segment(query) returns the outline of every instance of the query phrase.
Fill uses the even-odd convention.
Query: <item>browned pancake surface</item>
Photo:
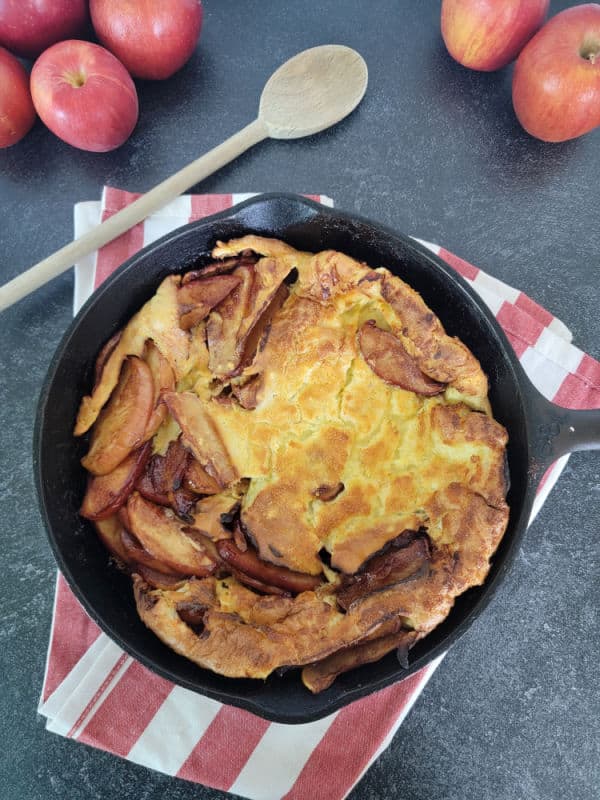
[[[138,575],[133,582],[141,619],[166,643],[201,666],[229,676],[264,677],[279,666],[308,664],[387,629],[392,618],[422,637],[447,616],[457,595],[484,580],[507,523],[505,472],[506,430],[493,419],[487,396],[487,380],[476,359],[459,339],[447,336],[441,324],[416,292],[379,265],[367,266],[337,252],[302,253],[277,240],[248,236],[216,246],[213,256],[225,259],[250,251],[257,254],[232,270],[234,290],[189,331],[178,329],[174,296],[180,279],[169,279],[130,323],[108,361],[103,378],[82,405],[77,432],[90,427],[115,385],[124,356],[139,353],[149,337],[174,369],[181,401],[170,392],[165,396],[170,413],[154,438],[154,452],[163,452],[182,430],[182,441],[221,491],[240,494],[240,527],[262,561],[323,579],[319,588],[292,596],[261,594],[224,572],[193,578],[174,589],[153,589]],[[352,582],[390,548],[405,547],[397,537],[408,530],[427,537],[427,558],[414,573],[379,580],[363,591],[361,578],[348,597],[358,596],[347,609],[340,606],[338,592]],[[177,610],[193,605],[202,625],[186,623]],[[222,523],[209,524],[205,514],[196,516],[213,540]],[[390,342],[405,366],[390,360]]]

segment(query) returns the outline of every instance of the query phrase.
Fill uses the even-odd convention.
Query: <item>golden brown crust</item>
[[[401,332],[412,344],[413,352],[422,371],[437,381],[452,384],[458,392],[475,398],[481,398],[487,395],[487,379],[477,360],[463,343],[458,339],[447,336],[439,320],[428,308],[421,297],[411,288],[394,276],[387,274],[382,281],[382,295],[394,310],[401,325]]]
[[[444,540],[434,547],[429,571],[389,589],[372,594],[343,613],[336,605],[334,586],[303,593],[294,598],[268,596],[260,597],[231,578],[221,582],[212,578],[190,581],[182,589],[172,592],[154,591],[139,578],[134,585],[138,612],[145,623],[167,644],[199,665],[231,677],[265,677],[278,667],[311,663],[358,642],[380,629],[389,629],[391,619],[398,619],[421,638],[440,623],[448,615],[456,596],[469,587],[483,582],[489,568],[489,560],[496,548],[506,525],[508,510],[491,509],[482,499],[455,483],[436,495],[434,505],[444,525]],[[205,606],[204,629],[200,637],[177,617],[176,606],[182,601],[199,603]]]
[[[94,417],[90,409],[110,397],[112,374],[124,340],[139,346],[151,337],[177,377],[177,390],[161,394],[171,414],[155,438],[162,449],[177,435],[218,484],[219,492],[197,502],[185,523],[215,550],[227,554],[213,576],[192,578],[181,586],[160,588],[138,575],[133,579],[137,608],[143,620],[165,643],[201,666],[229,676],[263,678],[278,667],[309,664],[359,644],[314,673],[315,687],[329,680],[342,665],[367,657],[411,630],[410,643],[426,635],[447,616],[458,594],[483,582],[508,520],[505,470],[506,430],[490,416],[486,377],[474,356],[460,340],[447,336],[439,320],[414,290],[382,268],[374,269],[338,252],[304,253],[276,240],[251,235],[216,246],[213,257],[228,258],[227,270],[240,281],[192,330],[156,336],[144,309],[129,323],[105,364],[100,382],[83,405],[78,431]],[[296,594],[276,581],[280,568],[304,575],[312,589]],[[177,319],[176,282],[162,287],[163,319]],[[243,564],[276,566],[253,574],[243,575]],[[387,568],[389,548],[396,548],[396,571]],[[342,594],[351,577],[362,570],[363,578]],[[379,646],[363,647],[369,639],[382,639]],[[174,355],[182,336],[188,348]],[[410,568],[413,551],[420,554],[414,570]],[[239,513],[235,529],[228,523]]]

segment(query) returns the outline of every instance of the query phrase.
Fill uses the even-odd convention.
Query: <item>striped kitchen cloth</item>
[[[442,658],[406,679],[316,722],[299,725],[271,723],[243,710],[227,706],[174,685],[143,667],[114,644],[88,617],[58,573],[48,655],[39,711],[46,719],[46,729],[168,774],[255,800],[342,800],[391,740]],[[568,407],[600,407],[600,364],[572,345],[570,332],[558,319],[524,295],[438,246],[424,242],[469,281],[495,313],[531,379],[546,397]],[[230,207],[251,194],[183,196],[76,266],[74,310],[78,310],[87,297],[112,271],[141,247],[185,223]],[[107,186],[100,202],[79,203],[75,208],[75,236],[79,236],[138,196]],[[567,461],[565,456],[548,471],[537,495],[531,518],[536,515]],[[330,206],[333,202],[324,196],[310,196]]]

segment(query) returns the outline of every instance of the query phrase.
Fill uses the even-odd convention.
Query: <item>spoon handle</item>
[[[169,177],[136,200],[103,222],[95,228],[41,261],[0,288],[0,311],[5,309],[66,270],[80,259],[108,243],[157,210],[234,159],[254,145],[268,137],[268,131],[262,120],[257,119],[219,145]]]

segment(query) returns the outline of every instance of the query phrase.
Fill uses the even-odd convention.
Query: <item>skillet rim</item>
[[[294,724],[317,720],[357,700],[410,676],[449,650],[486,608],[517,554],[520,541],[525,532],[534,494],[534,478],[529,468],[531,457],[531,439],[528,396],[533,388],[496,318],[481,298],[455,270],[426,247],[422,242],[360,215],[335,209],[291,193],[266,193],[248,199],[224,211],[179,227],[138,251],[126,261],[91,295],[71,322],[54,353],[39,395],[33,439],[33,467],[39,507],[53,555],[69,586],[94,622],[126,652],[156,673],[180,686],[227,704],[243,708],[271,721]],[[317,695],[312,695],[305,689],[309,709],[294,710],[277,708],[278,698],[274,696],[275,706],[262,695],[253,691],[247,696],[233,687],[241,682],[236,679],[224,679],[232,688],[214,688],[202,685],[202,677],[211,671],[198,668],[200,681],[191,681],[178,674],[177,668],[166,669],[121,635],[88,599],[78,580],[73,574],[56,539],[45,498],[42,449],[47,402],[58,371],[82,322],[100,300],[132,270],[156,251],[197,230],[209,228],[217,223],[242,217],[245,209],[276,203],[292,206],[293,213],[287,226],[302,226],[320,215],[353,226],[362,226],[398,242],[406,250],[429,262],[444,275],[444,280],[459,290],[476,315],[482,316],[494,335],[506,366],[510,369],[522,394],[522,421],[525,425],[528,456],[527,477],[522,499],[514,520],[511,506],[510,540],[498,566],[479,589],[479,597],[462,620],[451,625],[449,632],[403,669],[397,665],[380,678],[360,681],[352,688],[333,687]],[[422,641],[427,642],[435,631]]]

